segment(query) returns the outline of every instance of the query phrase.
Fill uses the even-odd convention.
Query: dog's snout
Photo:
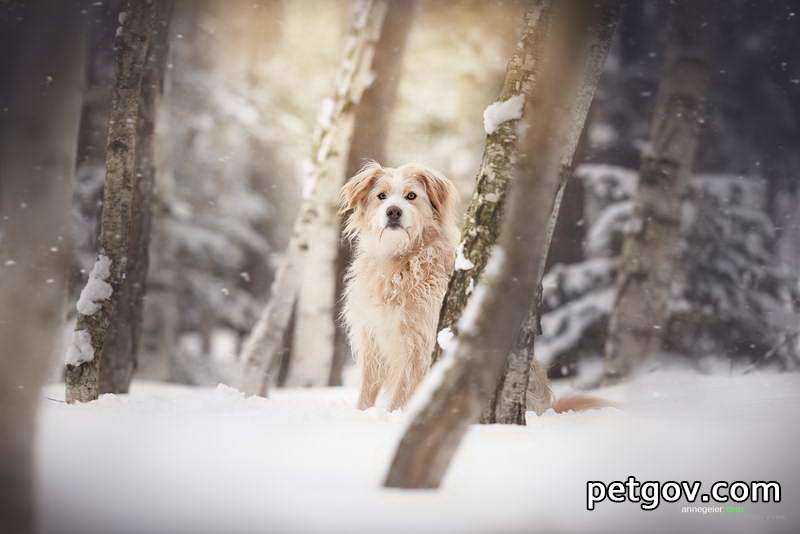
[[[390,221],[398,221],[402,215],[402,209],[396,206],[391,206],[387,208],[386,213],[387,216]]]

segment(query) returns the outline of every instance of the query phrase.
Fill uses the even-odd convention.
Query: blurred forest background
[[[342,61],[353,6],[345,1],[177,0],[167,20],[162,75],[155,113],[154,192],[145,204],[150,227],[149,264],[141,314],[141,340],[135,332],[126,375],[191,384],[238,383],[243,343],[267,302],[313,167],[315,128],[324,123]],[[722,365],[745,370],[765,366],[794,370],[798,365],[797,273],[800,269],[800,150],[800,44],[796,1],[738,1],[706,3],[719,22],[719,35],[691,192],[685,195],[682,222],[682,277],[674,284],[664,348],[672,357],[705,371]],[[646,150],[658,83],[664,61],[667,2],[648,1],[626,4],[576,153],[574,175],[566,191],[545,277],[541,336],[537,340],[537,357],[553,377],[571,376],[600,362],[614,299],[620,251],[630,217],[642,152]],[[360,110],[346,173],[349,177],[369,157],[391,166],[414,160],[440,170],[458,185],[464,209],[473,190],[484,143],[483,110],[496,99],[520,30],[525,3],[509,0],[488,2],[411,0],[391,3],[373,67],[380,75],[364,96],[375,100]],[[67,353],[78,316],[75,306],[96,260],[114,79],[115,38],[124,20],[121,0],[65,3],[79,7],[83,87],[72,198],[70,278],[60,354]],[[346,382],[347,346],[339,334],[329,384]],[[25,13],[25,2],[5,2],[3,15],[10,27]],[[3,41],[10,58],[25,45],[9,31]],[[285,381],[285,364],[275,378]]]
[[[350,14],[349,3],[323,1],[177,0],[169,30],[169,52],[157,127],[157,171],[148,275],[136,377],[205,385],[235,381],[242,344],[269,297],[270,286],[300,203],[315,124],[335,79]],[[700,369],[711,369],[722,360],[743,368],[770,364],[787,370],[797,367],[796,277],[800,269],[800,191],[796,179],[800,168],[800,49],[793,1],[734,1],[718,14],[723,19],[704,127],[695,166],[694,194],[684,202],[683,243],[688,275],[672,297],[668,350]],[[667,2],[632,2],[625,8],[576,156],[575,179],[569,182],[544,284],[543,336],[537,342],[537,355],[554,376],[574,376],[580,362],[601,362],[605,332],[613,303],[616,268],[653,108],[664,48],[661,26]],[[481,112],[495,99],[517,36],[524,5],[514,1],[441,1],[421,0],[407,3],[401,14],[408,21],[388,20],[385,32],[402,31],[389,81],[396,86],[395,101],[387,101],[377,122],[384,145],[380,154],[360,154],[393,165],[415,160],[442,171],[459,185],[464,208],[472,191],[484,140]],[[65,344],[74,328],[74,306],[94,261],[105,165],[104,148],[114,71],[112,46],[120,2],[108,0],[88,6],[90,38],[72,215],[75,244]],[[352,155],[348,172],[352,174],[362,161]]]
[[[389,487],[437,487],[470,422],[526,424],[527,413],[549,410],[553,396],[543,376],[568,377],[576,388],[613,384],[635,372],[678,366],[706,373],[748,374],[755,370],[796,371],[800,363],[800,11],[797,0],[578,1],[378,0],[153,0],[0,0],[0,426],[14,437],[0,440],[0,504],[16,513],[11,532],[29,531],[34,428],[42,378],[66,383],[64,403],[89,402],[104,393],[128,393],[132,379],[218,387],[215,394],[243,399],[274,386],[347,386],[359,380],[335,317],[350,245],[341,242],[336,196],[340,186],[370,158],[391,167],[414,161],[440,171],[455,182],[468,217],[437,330],[437,349],[457,364],[426,379],[436,390],[408,428],[386,482]],[[403,468],[430,454],[448,455],[430,481],[392,478],[434,471]],[[508,227],[497,241],[509,180],[517,180]],[[463,331],[457,321],[475,287],[482,295]],[[495,242],[500,243],[500,270],[479,280]],[[373,416],[342,400],[346,417]],[[307,436],[304,417],[293,414],[298,436]],[[81,446],[76,459],[106,457]],[[314,404],[313,413],[326,420],[331,413]],[[349,395],[342,387],[317,394]],[[684,413],[674,427],[684,435]],[[519,208],[530,204],[530,223]]]

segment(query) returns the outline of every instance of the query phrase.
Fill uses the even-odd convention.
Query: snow
[[[78,301],[76,307],[79,313],[85,315],[92,315],[98,311],[102,306],[102,302],[110,297],[113,291],[112,286],[106,281],[110,275],[111,260],[106,256],[101,254],[98,257],[91,271],[86,285],[82,290]]]
[[[439,347],[443,350],[447,350],[448,346],[454,341],[455,335],[450,327],[446,327],[438,332],[437,337],[437,343]]]
[[[487,135],[493,134],[501,124],[508,121],[521,119],[525,100],[524,95],[519,94],[511,97],[507,100],[490,104],[484,111],[484,128]]]
[[[163,384],[134,382],[131,395],[105,395],[93,403],[72,406],[43,398],[35,448],[41,531],[94,533],[245,532],[451,533],[528,532],[796,532],[800,514],[793,497],[800,491],[800,463],[795,449],[800,436],[800,374],[699,375],[680,371],[664,371],[641,376],[631,383],[595,393],[622,404],[622,409],[607,408],[580,413],[528,415],[528,427],[493,425],[470,427],[439,491],[384,490],[380,485],[409,415],[375,408],[364,411],[355,410],[356,389],[346,388],[276,390],[270,399],[247,397],[229,388],[191,389]],[[642,480],[701,480],[705,491],[716,480],[778,480],[785,500],[780,504],[744,504],[743,514],[681,514],[685,502],[663,503],[656,511],[642,512],[636,504],[599,503],[593,512],[586,511],[586,483],[590,480],[625,480],[631,474]],[[45,390],[45,397],[56,398],[64,391],[61,384]],[[557,395],[569,388],[556,383]]]
[[[457,255],[454,266],[455,270],[469,270],[474,268],[474,263],[467,258],[464,253],[464,242],[461,242],[457,248]]]
[[[494,277],[498,276],[505,262],[505,252],[500,246],[495,245],[492,249],[481,281],[470,297],[458,322],[458,330],[462,333],[468,333],[473,331],[480,313],[483,303],[488,291],[488,286]]]
[[[94,358],[94,349],[92,345],[91,334],[86,330],[74,330],[71,341],[68,346],[65,358],[65,364],[75,366],[85,362],[91,362]]]

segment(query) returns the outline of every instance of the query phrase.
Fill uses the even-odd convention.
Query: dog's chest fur
[[[350,328],[366,329],[381,348],[382,354],[391,352],[397,343],[403,343],[402,337],[414,331],[434,335],[439,311],[454,260],[454,252],[442,243],[435,243],[421,246],[407,254],[396,258],[376,257],[359,251],[349,270],[345,317]]]

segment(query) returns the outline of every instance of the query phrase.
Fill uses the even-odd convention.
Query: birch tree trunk
[[[142,88],[149,50],[157,25],[158,1],[147,3],[125,0],[119,16],[120,28],[117,34],[115,59],[116,77],[113,92],[106,152],[106,174],[98,258],[78,302],[78,318],[72,344],[68,351],[66,371],[66,398],[68,402],[86,402],[97,398],[100,390],[100,367],[109,357],[111,328],[119,321],[120,310],[129,303],[122,300],[131,296],[122,286],[130,268],[128,259],[131,243],[131,233],[135,218],[142,216],[142,210],[135,211],[140,180],[137,174],[137,137],[142,105]]]
[[[357,106],[365,89],[372,83],[371,67],[377,41],[388,6],[387,0],[361,0],[356,2],[352,22],[346,39],[344,56],[337,79],[333,97],[324,101],[314,138],[310,172],[304,188],[304,199],[294,227],[284,262],[276,275],[268,305],[245,343],[242,356],[244,366],[241,389],[248,394],[265,394],[268,369],[274,369],[289,335],[292,340],[292,360],[286,385],[303,386],[327,384],[331,373],[335,334],[336,266],[339,237],[338,192],[346,177],[346,168]],[[294,333],[290,332],[293,310],[296,315]]]
[[[510,198],[509,215],[504,219],[499,244],[460,324],[460,335],[428,377],[415,397],[409,410],[410,423],[399,445],[385,481],[385,486],[407,488],[434,488],[438,487],[469,425],[478,421],[484,407],[494,390],[512,346],[513,336],[522,320],[537,282],[538,267],[545,250],[547,225],[560,184],[559,173],[562,163],[562,147],[566,144],[572,125],[570,119],[573,103],[582,81],[572,69],[564,69],[564,65],[585,63],[585,43],[588,37],[584,30],[606,11],[612,1],[586,2],[579,0],[564,0],[553,5],[547,44],[540,69],[538,97],[529,101],[529,109],[522,120],[524,156],[520,158],[517,184]]]
[[[109,326],[105,356],[100,369],[99,393],[127,393],[136,367],[142,320],[142,310],[149,260],[148,252],[152,214],[152,202],[155,177],[155,129],[157,101],[162,91],[163,81],[167,61],[169,24],[173,5],[172,0],[160,0],[156,2],[151,41],[143,75],[135,155],[136,181],[133,191],[127,258],[127,272],[121,283],[116,318]]]
[[[34,533],[34,439],[37,408],[41,401],[40,392],[49,370],[57,333],[63,321],[63,300],[69,256],[68,213],[71,186],[74,173],[84,71],[86,17],[80,14],[80,3],[67,0],[55,3],[31,1],[27,2],[0,3],[0,48],[5,52],[0,59],[0,106],[3,110],[0,122],[0,533]]]
[[[491,250],[499,236],[507,190],[513,174],[518,152],[518,138],[515,119],[501,123],[493,132],[487,134],[482,160],[476,179],[476,186],[467,210],[461,234],[462,240],[459,246],[459,255],[468,261],[458,261],[451,277],[440,313],[438,331],[448,331],[458,336],[458,321],[488,261]],[[544,40],[547,34],[554,0],[537,0],[531,2],[526,12],[521,36],[514,53],[508,63],[503,87],[498,97],[498,102],[504,102],[515,97],[522,100],[523,116],[529,112],[528,101],[536,91]],[[437,343],[432,358],[434,365],[442,353],[442,347]]]
[[[535,293],[531,298],[527,315],[521,326],[513,348],[508,357],[505,372],[501,375],[495,394],[485,408],[480,422],[524,425],[530,377],[540,382],[532,385],[532,409],[540,414],[548,408],[553,396],[546,395],[550,391],[545,370],[540,368],[535,360],[534,339],[541,331],[539,312],[542,296],[542,283],[563,197],[572,172],[573,160],[589,110],[621,13],[621,3],[608,1],[584,30],[586,36],[585,49],[579,57],[585,58],[583,62],[569,63],[563,68],[575,70],[570,75],[580,84],[572,102],[568,106],[569,129],[560,153],[561,161],[558,190],[546,229],[544,248],[539,262]]]
[[[680,231],[681,201],[687,189],[703,115],[703,104],[709,84],[712,30],[704,19],[698,3],[685,0],[673,4],[666,61],[659,87],[656,107],[651,128],[651,144],[643,154],[638,188],[634,204],[633,223],[626,236],[617,283],[617,295],[605,348],[604,379],[610,383],[620,380],[647,357],[659,352],[666,327],[667,308],[671,283],[678,267],[677,247]]]

